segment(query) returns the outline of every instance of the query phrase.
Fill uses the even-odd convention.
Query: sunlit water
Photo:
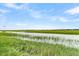
[[[38,42],[43,42],[51,44],[60,44],[70,47],[79,48],[79,35],[74,35],[60,34],[53,34],[39,33],[34,33],[20,32],[7,32],[10,33],[14,33],[24,35],[36,36],[43,37],[48,37],[52,38],[50,37],[56,38],[56,36],[58,40],[46,39],[40,40],[42,39],[34,39],[27,37],[16,37],[23,40],[26,40]]]
[[[56,37],[63,38],[67,40],[67,39],[74,40],[79,40],[79,35],[75,35],[63,34],[53,34],[41,33],[33,33],[21,32],[10,32],[13,33],[25,35],[30,35],[37,36],[41,36],[52,37]]]

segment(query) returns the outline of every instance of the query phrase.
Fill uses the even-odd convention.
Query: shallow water
[[[46,33],[27,33],[27,32],[10,32],[11,33],[21,34],[21,35],[39,36],[39,37],[51,37],[52,38],[53,37],[53,38],[56,38],[57,37],[57,40],[54,39],[50,39],[48,38],[48,39],[45,38],[45,39],[37,39],[37,38],[35,38],[34,39],[29,37],[16,37],[23,40],[35,41],[35,42],[45,42],[45,43],[49,43],[49,44],[61,44],[67,46],[67,47],[79,48],[79,35],[67,35],[67,34],[46,34]],[[8,32],[9,33],[9,32]]]
[[[63,34],[53,34],[41,33],[33,33],[21,32],[11,32],[9,33],[14,33],[18,34],[27,35],[40,36],[53,37],[57,37],[62,38],[68,40],[66,39],[75,40],[79,40],[79,35],[75,35]]]
[[[61,44],[65,46],[75,48],[79,48],[79,41],[75,41],[73,40],[74,41],[70,40],[72,41],[64,40],[56,40],[58,41],[53,40],[43,39],[45,40],[38,39],[40,40],[35,39],[25,38],[21,37],[17,37],[17,39],[26,40],[30,41],[39,42],[51,44]]]

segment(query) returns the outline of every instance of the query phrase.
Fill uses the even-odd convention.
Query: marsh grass
[[[55,44],[50,44],[38,42],[34,42],[23,40],[19,40],[18,38],[18,40],[14,38],[11,38],[6,36],[4,37],[0,36],[0,55],[5,56],[12,56],[10,55],[15,56],[57,56],[55,55],[59,56],[58,55],[64,56],[62,55],[79,55],[79,50],[77,49],[65,47],[66,46],[56,44],[54,45]]]
[[[35,42],[24,40],[17,39],[16,37],[30,37],[35,39],[39,38],[37,39],[42,39],[42,38],[34,36],[36,37],[34,37],[27,35],[28,36],[20,35],[19,35],[11,33],[2,32],[1,34],[0,32],[0,56],[76,56],[74,55],[79,56],[79,49],[72,48],[68,47],[63,46],[65,45],[53,44],[43,43],[39,42]],[[43,39],[48,39],[47,38],[47,37],[43,37]],[[58,38],[54,39],[57,40],[58,40]]]
[[[14,33],[8,33],[4,32],[6,33],[3,32],[1,34],[0,32],[0,36],[5,36],[3,35],[14,37],[19,37],[26,38],[35,39],[40,40],[38,39],[42,40],[46,40],[45,39],[49,40],[53,40],[57,41],[61,39],[62,38],[56,37],[52,37],[48,36],[50,37],[45,36],[41,36],[29,35],[25,34],[25,35]]]
[[[8,30],[6,31],[15,32],[25,32],[38,33],[44,33],[57,34],[70,34],[75,35],[73,34],[78,35],[79,35],[79,29],[61,29],[57,30]]]

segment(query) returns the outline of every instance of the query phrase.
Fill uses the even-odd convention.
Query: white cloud
[[[5,6],[9,8],[17,9],[22,10],[26,10],[29,14],[29,15],[35,19],[44,19],[47,18],[43,16],[45,15],[43,14],[48,15],[46,14],[53,11],[53,9],[46,11],[48,10],[38,10],[32,9],[31,5],[30,7],[28,3],[19,5],[16,5],[16,3],[6,3]]]
[[[65,13],[70,13],[68,14],[74,15],[79,14],[79,6],[76,7],[65,11]]]
[[[69,22],[69,20],[63,17],[59,17],[59,21],[64,22]]]
[[[36,19],[38,19],[42,18],[43,14],[39,11],[35,10],[31,10],[30,12],[30,16],[31,16]]]
[[[15,28],[18,29],[56,29],[56,27],[43,25],[36,25],[28,24],[30,25],[26,24],[28,25],[23,25],[23,27],[20,23],[20,25]]]
[[[52,16],[50,16],[48,13],[49,13],[51,12],[54,11],[52,9],[47,11],[47,10],[35,10],[31,8],[28,10],[30,13],[29,14],[30,16],[33,17],[34,19],[40,19],[41,20],[41,19],[48,19],[48,20],[50,19],[53,18]],[[56,18],[54,17],[54,18]]]
[[[20,9],[25,9],[26,5],[25,7],[26,4],[16,5],[16,3],[5,3],[5,6],[9,8],[12,8],[22,10]]]
[[[8,27],[12,26],[11,30],[12,29],[55,29],[57,28],[53,26],[43,25],[37,24],[37,25],[29,23],[25,24],[27,23],[17,23],[14,25],[9,25]],[[9,29],[10,29],[10,28],[9,27]]]
[[[0,14],[3,14],[9,12],[9,10],[1,9],[0,10]]]
[[[29,26],[27,24],[19,23],[18,23],[15,25],[19,27],[22,26]]]
[[[65,22],[69,22],[70,20],[64,17],[58,16],[52,16],[48,18],[51,19],[53,21]]]
[[[36,19],[44,19],[49,18],[49,14],[47,14],[51,12],[55,10],[52,9],[46,10],[38,10],[32,9],[29,5],[27,11],[28,11],[30,16]]]

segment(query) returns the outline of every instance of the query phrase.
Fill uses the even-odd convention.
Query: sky
[[[19,29],[79,29],[79,4],[77,3],[0,3],[0,30],[11,30],[16,29],[14,30]]]

